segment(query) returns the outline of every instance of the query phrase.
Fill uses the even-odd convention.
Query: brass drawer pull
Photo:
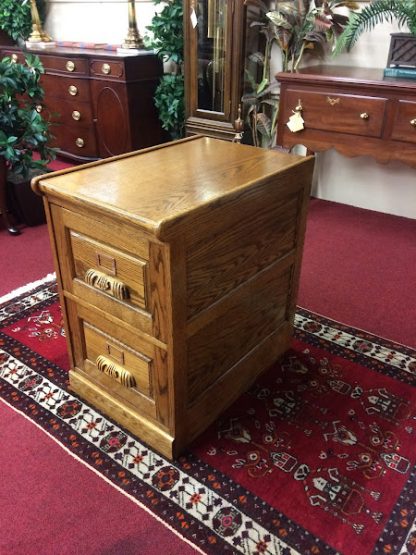
[[[81,113],[79,111],[75,110],[74,110],[71,115],[72,117],[72,119],[76,120],[74,121],[79,121],[81,118]]]
[[[360,118],[363,120],[368,120],[370,116],[369,115],[369,114],[365,112],[360,114]]]
[[[41,104],[37,104],[35,110],[36,108],[36,112],[41,113],[43,110],[43,106]]]
[[[18,55],[14,53],[11,55],[11,59],[12,63],[17,63],[18,61]]]
[[[103,355],[99,355],[96,360],[96,363],[98,370],[111,377],[126,387],[135,387],[136,383],[134,376],[130,372],[124,368],[113,362],[104,356]]]
[[[68,91],[71,96],[76,96],[78,93],[78,88],[76,86],[72,85],[71,84],[68,88]]]
[[[340,103],[340,98],[333,98],[328,96],[327,98],[327,102],[331,105],[329,106],[334,106]]]
[[[129,298],[129,294],[128,287],[124,283],[97,270],[93,269],[89,269],[85,275],[85,282],[89,285],[106,293],[120,300],[124,300]]]
[[[72,61],[70,60],[66,62],[66,68],[69,72],[73,72],[75,69],[75,63]]]
[[[83,148],[85,144],[85,143],[84,139],[83,139],[79,137],[78,137],[75,142],[76,146],[79,148]]]
[[[111,66],[107,63],[103,63],[101,69],[103,74],[107,75],[111,73]]]
[[[414,127],[416,127],[416,118],[415,118],[411,120],[410,121],[410,125]]]

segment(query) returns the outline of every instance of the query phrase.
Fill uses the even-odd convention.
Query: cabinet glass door
[[[219,113],[225,113],[229,97],[229,73],[228,69],[229,61],[229,44],[229,3],[225,0],[198,0],[196,9],[198,23],[196,28],[197,36],[197,110],[209,111]]]

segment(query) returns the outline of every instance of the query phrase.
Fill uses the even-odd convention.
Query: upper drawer
[[[401,100],[399,102],[397,115],[393,125],[392,138],[396,140],[416,143],[416,102]]]
[[[41,83],[45,91],[45,99],[52,97],[70,100],[84,101],[89,102],[90,98],[89,83],[86,79],[82,79],[74,77],[64,77],[46,74],[41,77]]]
[[[88,75],[88,60],[83,58],[78,57],[64,56],[59,56],[38,54],[44,67],[46,72],[51,71],[57,71],[59,72],[77,75]]]
[[[302,115],[305,122],[305,128],[367,136],[372,137],[380,137],[382,133],[384,115],[387,99],[383,98],[321,92],[313,92],[293,89],[289,89],[287,93],[286,102],[288,112],[287,120],[299,103],[302,107]]]
[[[65,126],[70,125],[80,127],[93,127],[93,115],[91,106],[89,103],[76,100],[65,100],[51,97],[47,97],[43,103],[38,105],[37,110],[49,121],[58,122]]]
[[[61,275],[64,289],[87,303],[96,307],[115,318],[163,341],[158,318],[154,327],[153,309],[150,301],[149,266],[149,241],[136,231],[134,232],[120,221],[102,221],[61,208],[52,205],[52,217],[60,254]]]
[[[108,77],[113,79],[117,79],[124,80],[125,76],[124,66],[123,62],[118,61],[114,60],[96,59],[92,59],[90,63],[91,75],[95,76]]]

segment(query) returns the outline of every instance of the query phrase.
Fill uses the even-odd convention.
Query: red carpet
[[[205,553],[334,554],[357,555],[413,553],[416,539],[415,475],[416,447],[415,407],[416,403],[416,352],[304,311],[298,311],[294,347],[175,463],[166,461],[110,421],[66,391],[67,373],[58,366],[65,364],[65,346],[54,286],[48,285],[0,308],[0,397],[45,430],[74,455],[145,506]],[[91,534],[88,549],[83,550],[78,533],[84,496],[95,496],[95,477],[82,483],[84,468],[71,480],[71,471],[62,475],[64,495],[48,497],[48,507],[37,506],[53,531],[53,515],[60,534],[43,534],[43,553],[53,553],[59,536],[68,553],[153,553],[151,544],[133,543],[149,540],[146,519],[140,520],[145,538],[139,534],[129,513],[125,535],[119,534],[111,545],[112,532],[94,535],[97,512],[106,523],[113,515],[111,504],[88,507],[86,517]],[[53,445],[35,432],[29,443],[10,442],[17,450],[14,472],[29,458],[33,446]],[[13,534],[0,536],[2,552],[15,554],[13,541],[24,533],[18,518]],[[12,502],[1,515],[13,519]],[[39,486],[48,484],[48,463]],[[60,479],[51,469],[53,485],[60,488]],[[26,494],[38,483],[28,483]],[[185,545],[173,548],[184,554]],[[82,494],[77,489],[78,479],[82,484]],[[127,535],[126,551],[121,545]],[[159,552],[167,552],[161,542]]]

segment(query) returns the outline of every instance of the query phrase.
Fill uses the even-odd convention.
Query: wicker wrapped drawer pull
[[[96,363],[98,370],[111,377],[126,387],[135,387],[136,384],[134,376],[127,370],[102,355],[99,355],[96,360]]]
[[[89,269],[85,275],[85,282],[89,285],[106,293],[116,298],[121,300],[125,300],[129,298],[129,292],[128,288],[124,283],[97,270],[93,269]]]

